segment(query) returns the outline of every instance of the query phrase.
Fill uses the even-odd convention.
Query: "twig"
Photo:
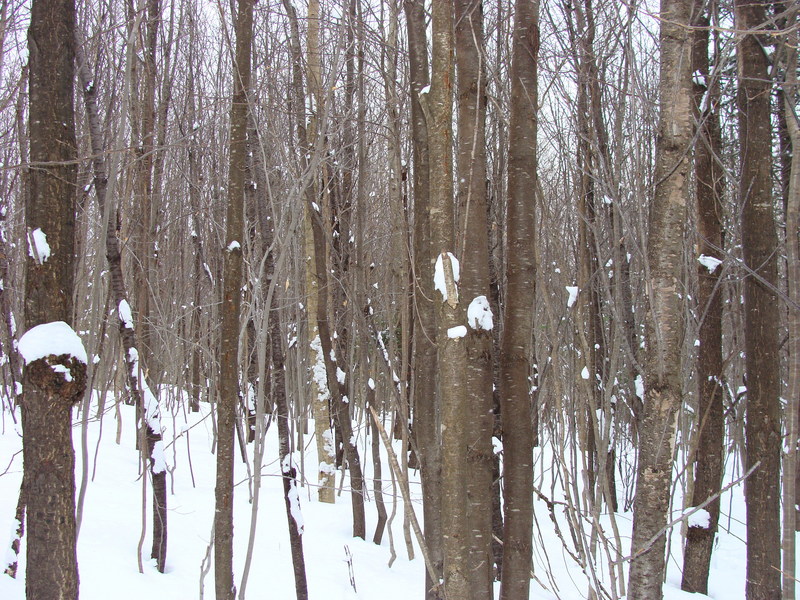
[[[624,557],[613,563],[615,565],[630,561],[648,551],[661,535],[663,535],[668,529],[681,522],[688,517],[702,509],[718,497],[748,477],[761,465],[761,461],[757,461],[745,474],[730,483],[724,487],[717,493],[711,496],[688,512],[682,513],[680,517],[669,522],[661,529],[646,543],[642,549],[631,555]]]

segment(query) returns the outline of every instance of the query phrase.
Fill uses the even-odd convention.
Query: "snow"
[[[440,253],[437,257],[435,264],[434,279],[434,288],[441,293],[443,302],[448,301],[448,298],[445,279],[444,266],[442,255]],[[453,254],[447,251],[452,267],[454,283],[458,283],[460,276],[460,267],[459,262]]]
[[[143,553],[144,573],[138,573],[136,550],[140,537],[143,483],[138,473],[135,443],[135,407],[121,404],[116,418],[113,397],[109,395],[100,416],[95,395],[86,427],[88,449],[88,486],[77,549],[80,573],[80,597],[85,600],[107,599],[112,588],[114,600],[139,600],[144,597],[183,600],[198,598],[201,585],[206,599],[214,597],[214,567],[200,584],[198,574],[209,543],[214,514],[215,458],[212,452],[214,433],[209,405],[201,403],[201,413],[186,413],[179,407],[165,414],[164,454],[176,457],[169,485],[169,544],[165,574],[158,573],[149,559],[151,485],[146,481],[148,519]],[[303,544],[310,598],[404,600],[419,598],[426,569],[414,539],[415,560],[408,560],[402,540],[402,502],[398,499],[398,516],[393,525],[397,557],[390,569],[387,565],[390,553],[387,534],[380,545],[352,537],[349,477],[343,477],[344,494],[336,504],[319,503],[315,486],[302,483],[317,471],[316,445],[310,442],[314,429],[312,421],[298,448],[304,448],[306,473],[298,461],[298,486],[290,491],[290,515],[303,529]],[[557,462],[551,440],[545,435],[534,453],[535,486],[551,499],[559,500],[558,508],[553,514],[539,497],[534,498],[535,527],[533,558],[538,579],[532,580],[529,600],[585,600],[590,576],[567,555],[550,519],[556,518],[562,533],[571,531],[564,496],[567,490],[548,476]],[[248,597],[294,598],[295,594],[276,426],[271,426],[267,434],[254,552],[255,566],[248,577]],[[714,549],[709,582],[709,596],[684,594],[680,589],[683,539],[678,525],[672,531],[666,580],[663,588],[664,600],[744,599],[746,560],[745,508],[741,484],[724,493],[721,502],[723,509]],[[0,479],[0,542],[6,545],[5,555],[16,530],[15,510],[22,472],[21,440],[11,426],[0,430],[0,455],[10,467]],[[252,507],[247,487],[247,466],[237,459],[235,469],[234,514],[234,578],[240,590]],[[25,600],[26,537],[22,540],[17,579],[0,575],[0,599]],[[624,556],[630,552],[631,512],[616,513]],[[76,407],[73,413],[77,482],[81,477],[81,414]],[[418,472],[409,472],[413,507],[422,520],[421,490]],[[368,539],[378,516],[371,493],[365,504]],[[600,551],[595,573],[609,590],[608,565]],[[351,551],[358,592],[351,587],[344,545]],[[365,477],[371,489],[374,475],[370,459],[364,461]],[[603,514],[599,524],[610,537],[610,516]],[[697,511],[685,521],[701,524],[704,511]],[[674,506],[681,506],[680,484],[675,486]],[[592,526],[587,516],[585,526],[576,533],[588,536]],[[724,481],[740,476],[730,464]],[[634,454],[620,455],[629,470]],[[116,443],[114,429],[121,424],[120,445]],[[390,471],[382,448],[384,478]],[[496,453],[503,447],[496,437],[492,442]],[[391,510],[392,495],[385,495],[387,510]],[[494,598],[498,597],[499,583],[494,583]],[[251,444],[246,449],[251,462],[253,449]],[[401,441],[394,441],[395,451],[399,453]],[[676,511],[678,517],[693,510]],[[572,548],[570,535],[563,536]]]
[[[641,375],[637,375],[634,381],[636,395],[641,399],[644,399],[644,384]]]
[[[38,264],[42,264],[48,260],[51,255],[51,249],[47,241],[47,236],[40,228],[36,228],[29,234],[28,243],[28,248],[29,254]]]
[[[87,353],[79,336],[68,324],[62,321],[56,321],[36,326],[27,331],[19,340],[18,349],[26,364],[51,355],[70,355],[86,365],[87,361]]]
[[[164,449],[163,441],[156,441],[151,454],[151,458],[153,462],[153,471],[156,473],[164,472],[167,468],[167,464]]]
[[[590,378],[590,374],[588,368],[584,366],[581,372],[581,378],[585,380],[587,380]]]
[[[452,327],[447,330],[447,334],[448,338],[453,339],[458,339],[467,336],[467,330],[466,326],[460,325],[458,326]]]
[[[688,527],[693,527],[705,529],[709,529],[711,522],[711,515],[707,510],[690,507],[685,510],[684,513]]]
[[[134,329],[132,314],[131,308],[127,300],[123,299],[119,302],[118,309],[119,318],[123,321],[125,328],[130,329]]]
[[[55,372],[62,373],[65,381],[68,382],[72,382],[73,380],[69,369],[63,365],[59,364],[54,364],[56,365],[51,365],[51,369]]]
[[[226,248],[228,252],[233,252],[234,250],[241,249],[241,245],[240,244],[237,240],[234,240],[230,242],[230,243]]]
[[[698,258],[698,262],[704,266],[710,272],[708,273],[713,273],[722,262],[723,261],[715,257],[704,255],[701,254]]]
[[[340,385],[344,385],[346,380],[346,375],[344,371],[340,368],[337,365],[336,372],[337,380]]]
[[[300,499],[297,487],[296,481],[292,480],[290,483],[290,488],[288,494],[291,514],[300,535],[304,534],[304,521],[300,505]]]
[[[430,85],[426,85],[419,91],[420,96],[423,95],[428,94],[430,91],[431,87]]]
[[[150,429],[157,433],[162,433],[161,420],[161,413],[158,399],[153,393],[144,377],[139,377],[139,354],[137,348],[133,347],[129,349],[128,354],[132,376],[137,379],[141,395],[144,408],[144,418],[145,422]],[[166,469],[166,462],[163,452],[157,453],[155,446],[151,458],[153,462],[153,472],[159,473]]]
[[[570,308],[574,305],[577,299],[578,294],[579,290],[578,286],[565,286],[565,288],[568,292],[569,296],[567,300],[567,307]]]
[[[467,310],[467,320],[469,325],[472,329],[489,331],[493,329],[493,314],[488,299],[483,295],[479,295],[472,300]]]
[[[330,397],[327,381],[327,374],[324,359],[324,355],[322,350],[320,338],[318,334],[310,343],[311,350],[314,351],[316,359],[312,367],[312,377],[317,387],[318,399],[321,401],[327,401]]]
[[[17,518],[13,518],[10,522],[8,536],[6,539],[10,540],[5,546],[4,567],[11,564],[17,560],[17,556],[13,551],[11,547],[11,540],[17,539],[17,533],[20,527],[20,522]]]

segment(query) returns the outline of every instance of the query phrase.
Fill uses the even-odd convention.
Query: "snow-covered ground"
[[[215,466],[211,418],[205,405],[200,413],[163,410],[166,454],[169,465],[169,534],[166,573],[159,574],[149,559],[149,522],[142,551],[143,573],[139,572],[137,552],[142,529],[142,487],[134,441],[134,413],[132,407],[120,406],[122,442],[116,445],[117,419],[112,405],[100,419],[92,418],[87,429],[88,483],[78,545],[81,599],[88,600],[159,598],[177,600],[201,598],[201,566],[207,552],[213,519]],[[305,531],[303,539],[310,598],[328,600],[351,599],[406,600],[423,597],[424,566],[419,552],[409,561],[402,532],[403,510],[398,488],[396,515],[391,526],[397,558],[389,568],[390,551],[388,534],[380,546],[351,537],[350,503],[346,484],[335,505],[317,503],[313,484],[300,488]],[[286,518],[277,455],[277,427],[273,424],[268,433],[255,545],[245,597],[290,600],[295,597]],[[546,503],[537,499],[534,538],[534,572],[530,598],[577,600],[586,598],[588,578],[564,548],[552,524]],[[710,597],[722,600],[744,598],[745,554],[744,507],[740,485],[723,495],[721,529],[711,568]],[[10,545],[22,467],[19,427],[6,412],[0,426],[0,557]],[[239,459],[236,465],[235,520],[235,577],[240,591],[252,511],[247,466]],[[680,526],[673,530],[665,599],[703,598],[680,592],[681,543]],[[370,491],[367,512],[368,539],[372,537],[376,519],[369,448],[362,427],[359,442]],[[24,546],[17,580],[0,574],[0,598],[7,600],[24,599]],[[306,479],[315,483],[315,447],[311,434],[304,436]],[[619,513],[616,519],[625,554],[629,548],[631,513]],[[81,424],[77,422],[74,431],[78,486],[81,479]],[[384,490],[388,512],[392,511],[392,482],[384,455]],[[564,539],[572,544],[562,506],[554,505]],[[204,578],[204,598],[214,598],[213,567]],[[421,521],[420,486],[417,478],[412,476],[411,491]],[[606,567],[598,566],[597,575],[607,587],[611,585]],[[548,482],[546,493],[559,503],[563,498]],[[603,529],[610,535],[610,521],[603,517]],[[541,450],[545,465],[548,448]]]

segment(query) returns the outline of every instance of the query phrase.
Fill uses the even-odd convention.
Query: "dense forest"
[[[136,532],[127,571],[151,575],[149,597],[194,598],[199,588],[162,591],[197,548],[200,598],[243,599],[250,575],[259,596],[319,598],[320,538],[302,518],[347,522],[345,542],[348,584],[341,598],[358,597],[358,576],[379,580],[399,555],[419,566],[401,597],[434,600],[569,598],[652,600],[689,597],[677,591],[752,599],[795,599],[800,370],[800,228],[799,3],[791,0],[59,0],[0,0],[0,346],[2,522],[12,524],[0,593],[40,600],[90,598],[95,579],[78,574],[122,542],[128,522]],[[723,594],[708,587],[716,558],[732,537],[738,540],[742,580]],[[261,590],[266,561],[258,556],[266,537],[279,539],[289,584]],[[94,503],[106,463],[120,476],[118,497],[135,496],[124,512],[111,494],[100,512]],[[100,514],[115,515],[119,539],[91,537]],[[373,543],[390,565],[360,569]],[[189,494],[205,507],[187,528],[184,520]],[[284,523],[256,528],[262,512]],[[111,569],[107,586],[129,584]]]

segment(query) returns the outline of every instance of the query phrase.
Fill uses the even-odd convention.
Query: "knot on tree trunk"
[[[69,354],[51,355],[38,359],[28,364],[26,370],[28,380],[45,393],[51,398],[57,398],[67,403],[71,406],[79,402],[85,390],[87,381],[86,364]]]

